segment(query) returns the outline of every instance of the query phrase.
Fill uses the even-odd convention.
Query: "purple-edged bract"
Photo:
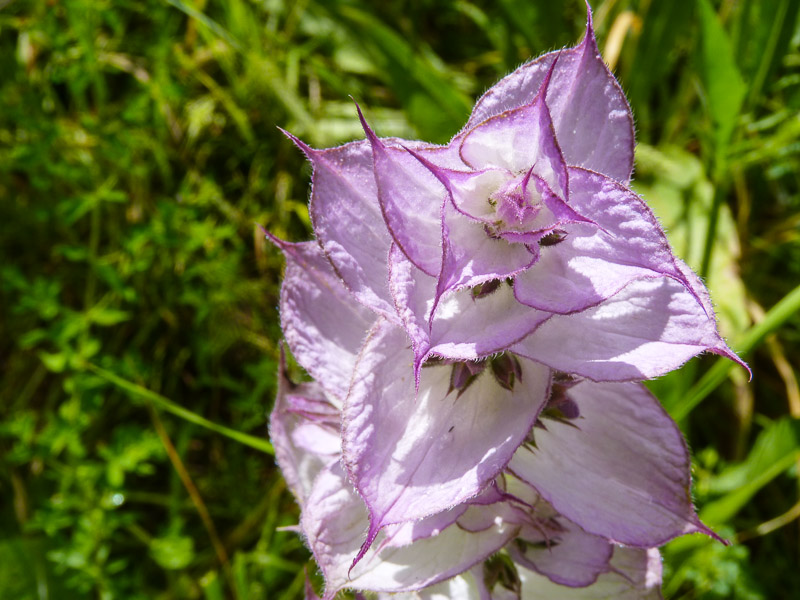
[[[548,54],[519,68],[483,95],[463,130],[446,146],[376,136],[359,111],[367,139],[331,149],[314,150],[292,136],[314,166],[310,211],[317,241],[294,244],[271,238],[285,254],[287,264],[281,299],[282,327],[290,351],[315,382],[292,385],[283,371],[270,429],[278,461],[302,509],[300,528],[324,576],[326,600],[345,588],[405,599],[660,599],[660,561],[656,547],[681,534],[710,531],[699,521],[691,501],[688,451],[677,426],[638,381],[667,373],[703,350],[738,359],[720,338],[706,288],[674,254],[647,204],[627,187],[633,169],[633,124],[628,102],[598,53],[590,16],[584,40],[576,47]]]

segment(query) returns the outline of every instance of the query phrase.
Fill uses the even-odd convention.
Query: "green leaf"
[[[150,546],[150,556],[163,568],[169,570],[178,570],[189,566],[194,558],[194,542],[193,538],[184,536],[170,536],[163,538],[156,538],[151,541]]]
[[[200,580],[200,586],[202,587],[204,594],[206,600],[224,600],[225,596],[223,589],[222,583],[216,571],[210,571],[203,576]]]
[[[734,598],[738,600],[765,600],[765,596],[760,593],[758,583],[749,573],[748,564],[750,558],[748,548],[743,545],[724,545],[703,536],[684,536],[673,541],[664,548],[663,553],[668,564],[673,563],[682,555],[687,557],[671,578],[667,576],[663,593],[665,598],[687,598],[687,595],[676,593],[682,584],[691,583],[691,598],[701,598],[706,600]]]
[[[737,60],[748,83],[747,103],[752,107],[756,105],[763,90],[785,58],[795,31],[800,4],[795,0],[748,0],[736,4],[735,19],[732,38],[737,51]]]
[[[249,588],[250,590],[247,568],[247,558],[241,553],[236,553],[233,558],[233,563],[232,568],[237,600],[250,600]]]
[[[749,502],[752,497],[767,484],[796,463],[800,455],[800,420],[785,418],[773,424],[761,434],[745,462],[739,466],[727,471],[710,485],[724,488],[733,487],[730,492],[721,498],[706,505],[700,513],[701,519],[710,524],[721,524],[728,521]]]
[[[747,89],[736,63],[731,43],[708,0],[700,0],[701,41],[700,46],[700,73],[706,96],[707,108],[715,129],[715,144],[718,157],[723,157],[736,124]]]
[[[369,53],[379,70],[403,103],[410,119],[427,138],[435,142],[446,141],[456,133],[467,119],[473,102],[454,86],[451,79],[443,69],[437,69],[397,33],[368,13],[351,6],[343,5],[338,7],[337,17],[348,26]]]
[[[48,370],[58,373],[63,372],[67,364],[68,356],[64,353],[52,353],[41,351],[38,354],[42,362]]]
[[[717,494],[731,492],[742,487],[755,480],[775,465],[781,463],[785,457],[797,452],[800,447],[800,420],[786,417],[771,424],[759,434],[749,454],[743,462],[727,468],[723,472],[709,480],[707,484],[709,492]]]
[[[693,17],[694,9],[694,2],[662,2],[649,2],[642,23],[642,30],[637,40],[634,57],[627,76],[623,80],[628,88],[628,95],[632,105],[636,110],[637,122],[645,112],[646,119],[653,91],[670,71],[678,57],[679,38],[685,35]]]
[[[87,316],[90,321],[101,326],[112,326],[128,320],[132,317],[129,312],[121,310],[109,308],[98,308],[96,307],[87,313]]]

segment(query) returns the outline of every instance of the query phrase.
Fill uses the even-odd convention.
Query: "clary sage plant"
[[[696,275],[672,253],[661,227],[645,203],[627,187],[633,170],[634,124],[626,98],[599,55],[590,16],[583,41],[576,47],[545,55],[521,67],[483,94],[464,129],[446,146],[376,136],[359,111],[366,138],[337,148],[315,150],[290,135],[314,166],[310,210],[316,241],[292,244],[270,237],[287,257],[280,312],[290,352],[315,381],[293,385],[282,366],[280,389],[270,423],[278,461],[302,509],[299,529],[325,577],[324,600],[346,589],[405,599],[660,598],[661,568],[657,547],[679,535],[696,532],[715,535],[699,521],[691,501],[689,453],[678,427],[638,381],[666,373],[707,350],[740,361],[719,336],[708,292]]]

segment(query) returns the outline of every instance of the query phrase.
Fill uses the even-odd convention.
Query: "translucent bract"
[[[681,534],[709,531],[698,519],[691,502],[688,452],[678,427],[638,381],[668,372],[704,350],[737,359],[720,337],[706,287],[673,253],[651,209],[627,187],[633,166],[633,125],[628,102],[598,53],[590,17],[583,41],[576,47],[548,54],[523,66],[490,89],[477,103],[465,128],[446,146],[377,137],[359,111],[367,139],[331,149],[315,150],[290,135],[314,166],[310,210],[316,241],[294,244],[271,237],[288,261],[281,297],[282,326],[290,351],[315,382],[295,385],[281,372],[281,389],[270,421],[278,461],[302,509],[300,528],[325,578],[325,600],[346,589],[410,598],[660,598],[660,563],[656,547]]]

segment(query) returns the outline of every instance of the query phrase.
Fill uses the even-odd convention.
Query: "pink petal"
[[[418,370],[423,360],[432,353],[447,358],[462,360],[474,360],[504,350],[527,335],[548,318],[551,314],[526,307],[515,300],[511,287],[503,283],[491,294],[482,298],[475,298],[470,290],[462,290],[447,294],[439,301],[433,314],[437,280],[414,268],[401,252],[393,251],[390,255],[390,282],[398,313],[411,340],[415,355],[415,365]]]
[[[391,546],[398,547],[406,546],[419,540],[439,535],[443,531],[457,523],[460,528],[469,531],[482,531],[499,524],[498,518],[512,524],[520,524],[520,520],[512,513],[511,508],[502,493],[493,485],[489,485],[476,496],[465,502],[444,511],[416,521],[409,521],[388,525],[384,528],[380,548]],[[488,521],[482,526],[473,528],[465,526],[465,523],[475,524],[477,520]],[[510,518],[503,519],[504,515]]]
[[[340,147],[323,150],[312,149],[294,137],[290,136],[305,153],[313,165],[312,190],[309,211],[315,233],[326,255],[345,284],[360,302],[390,319],[394,317],[387,284],[386,260],[391,242],[391,238],[383,222],[374,179],[371,148],[367,141],[354,142]]]
[[[398,594],[381,593],[377,595],[378,600],[490,600],[481,583],[476,580],[471,571],[469,571],[437,584],[430,586],[418,591]],[[480,569],[479,565],[472,570]]]
[[[434,306],[437,279],[428,276],[414,266],[396,245],[392,245],[389,257],[389,276],[390,286],[397,313],[410,339],[414,355],[415,380],[419,383],[419,370],[424,359],[428,356],[430,348],[430,320]]]
[[[524,568],[519,568],[519,574],[522,581],[522,600],[661,600],[661,563],[657,548],[644,550],[620,547],[616,547],[611,561],[612,571],[601,575],[595,583],[587,587],[569,587],[557,584],[544,577]]]
[[[472,171],[461,171],[442,168],[427,160],[423,156],[412,152],[415,157],[435,175],[447,190],[452,203],[459,212],[481,224],[492,224],[496,219],[496,209],[489,202],[489,197],[516,175],[507,170],[500,168],[489,168]]]
[[[493,115],[467,131],[460,141],[460,154],[465,163],[476,169],[488,167],[501,167],[515,173],[525,172],[533,167],[533,173],[543,179],[554,193],[562,199],[567,199],[567,174],[566,167],[545,99],[550,79],[547,75],[537,93],[530,103]]]
[[[530,267],[537,259],[524,244],[513,244],[503,239],[496,239],[486,234],[484,226],[465,217],[454,208],[451,204],[447,203],[444,208],[443,246],[444,254],[437,292],[437,300],[445,293],[458,289],[474,286],[487,281],[512,277]]]
[[[443,357],[464,360],[469,360],[486,356],[509,348],[519,340],[524,338],[547,320],[550,314],[523,306],[513,297],[512,287],[502,283],[497,290],[484,298],[474,299],[471,290],[463,290],[449,294],[440,301],[431,329],[431,352]]]
[[[652,395],[639,383],[611,383],[599,384],[585,381],[570,388],[566,393],[580,408],[580,417],[568,423],[545,419],[545,429],[534,428],[534,445],[526,445],[515,454],[509,466],[512,472],[537,489],[556,511],[588,532],[619,543],[639,547],[658,546],[677,536],[698,531],[711,533],[699,520],[692,505],[690,491],[690,458],[680,430]]]
[[[486,506],[480,505],[473,505],[469,506],[467,511],[457,520],[458,527],[465,531],[474,532],[480,532],[495,526],[499,523],[522,525],[529,520],[528,516],[523,509],[508,501],[505,501]]]
[[[362,500],[349,484],[340,463],[336,463],[321,472],[314,484],[314,488],[303,510],[302,523],[309,545],[326,580],[325,600],[331,600],[339,590],[346,588],[379,592],[402,592],[418,590],[453,577],[480,562],[503,546],[517,531],[515,526],[503,524],[481,533],[468,533],[451,526],[435,536],[419,540],[409,546],[398,547],[389,545],[382,546],[380,536],[374,549],[367,552],[361,561],[351,569],[352,560],[361,544],[368,516]]]
[[[621,381],[653,378],[675,369],[698,353],[708,351],[729,357],[733,355],[718,334],[715,323],[693,293],[682,284],[670,278],[635,280],[605,302],[577,314],[553,316],[533,333],[512,348],[514,352],[545,364],[555,369],[587,377],[596,381]]]
[[[618,292],[635,278],[669,276],[685,284],[683,273],[678,268],[664,233],[647,205],[634,193],[610,178],[578,168],[570,168],[570,206],[579,213],[592,219],[594,224],[572,224],[567,229],[566,237],[556,245],[542,248],[540,261],[532,268],[521,274],[515,281],[515,295],[520,302],[539,309],[564,314],[580,311],[600,303]]]
[[[441,209],[446,197],[446,190],[433,174],[406,150],[386,146],[369,127],[359,109],[359,115],[373,152],[374,174],[377,183],[378,197],[386,225],[394,241],[412,262],[419,268],[430,275],[438,274],[441,264],[441,240],[442,234]]]
[[[536,96],[552,64],[556,61],[545,99],[554,124],[555,135],[567,164],[579,166],[599,172],[622,182],[627,182],[632,174],[634,136],[632,115],[627,101],[617,82],[600,57],[595,38],[590,13],[585,38],[577,47],[563,51],[549,53],[521,67],[488,90],[477,103],[463,132],[467,132],[482,122],[494,116],[529,104]]]
[[[441,512],[478,494],[502,470],[533,424],[549,388],[549,370],[529,361],[522,361],[522,376],[511,391],[501,388],[487,370],[466,390],[449,391],[452,366],[440,365],[422,369],[417,394],[412,367],[414,357],[403,331],[384,322],[372,329],[357,364],[350,393],[345,404],[342,429],[344,460],[351,479],[369,508],[370,528],[364,548],[368,548],[379,530],[389,524],[418,519]]]
[[[701,303],[706,313],[711,320],[715,322],[716,318],[711,301],[708,290],[697,275],[680,259],[676,259],[676,265],[696,297]],[[746,370],[752,380],[752,372],[747,364],[740,358],[726,345],[724,341],[720,338],[718,343],[711,351],[734,361]]]
[[[410,154],[415,158],[436,177],[446,190],[451,202],[445,202],[441,208],[441,262],[434,302],[434,308],[443,294],[456,289],[473,286],[495,279],[504,279],[512,276],[528,267],[536,261],[536,255],[532,254],[526,246],[519,244],[509,244],[506,240],[491,236],[486,232],[486,225],[493,222],[492,214],[485,210],[488,196],[509,179],[511,174],[503,170],[493,169],[477,172],[466,172],[438,167],[419,153],[409,149]],[[481,199],[479,203],[474,202],[476,197]]]
[[[292,244],[271,238],[283,251],[286,258],[286,268],[281,294],[281,318],[284,335],[295,358],[341,405],[347,393],[356,357],[367,332],[376,318],[373,313],[356,302],[336,275],[317,244],[313,242]]]
[[[609,570],[609,564],[613,551],[613,546],[604,538],[587,533],[574,524],[563,518],[558,518],[560,530],[548,535],[548,539],[539,544],[533,545],[526,544],[519,539],[509,545],[509,552],[516,563],[546,576],[552,581],[561,585],[576,587],[583,587],[594,583],[599,575]]]
[[[301,504],[306,500],[311,491],[314,479],[325,466],[338,461],[341,449],[340,442],[334,453],[331,454],[330,437],[333,432],[318,424],[324,436],[322,446],[299,447],[296,442],[297,435],[309,422],[303,415],[292,409],[292,396],[302,398],[307,406],[316,406],[323,412],[331,406],[321,387],[315,383],[292,384],[285,375],[285,362],[282,354],[278,377],[278,391],[273,410],[270,416],[270,438],[275,449],[276,459],[291,490]]]
[[[378,548],[407,546],[420,540],[436,536],[449,527],[453,526],[458,520],[470,507],[466,502],[444,511],[417,521],[410,521],[388,525],[384,529],[384,536]]]

